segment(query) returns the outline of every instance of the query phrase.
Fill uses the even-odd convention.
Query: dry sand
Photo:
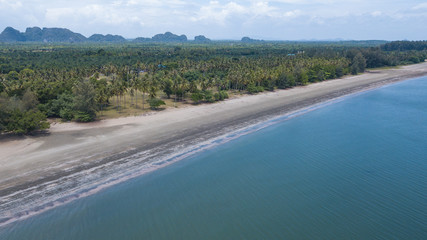
[[[332,99],[352,93],[419,76],[427,75],[427,62],[394,69],[378,70],[355,76],[351,76],[287,90],[283,90],[251,96],[244,96],[222,102],[176,109],[170,109],[143,116],[104,120],[87,124],[71,123],[53,124],[47,134],[39,136],[5,138],[0,140],[0,197],[8,194],[87,169],[120,159],[125,155],[161,146],[170,149],[175,146],[190,144],[193,139],[203,140],[217,135],[225,129],[232,130],[248,124],[300,109],[320,102]]]

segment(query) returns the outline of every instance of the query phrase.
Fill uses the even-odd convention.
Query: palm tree
[[[131,76],[130,87],[131,85],[131,90],[133,94],[135,97],[135,108],[138,108],[137,102],[139,82],[140,82],[139,79],[138,74],[137,72],[133,72]]]
[[[172,76],[173,82],[173,86],[172,86],[174,93],[174,107],[176,107],[177,97],[180,86],[180,84],[182,81],[181,75],[180,77],[176,71],[175,70]]]
[[[144,111],[145,94],[147,91],[148,93],[149,85],[149,79],[153,77],[147,73],[140,78],[138,86],[139,90],[142,92],[142,108]]]

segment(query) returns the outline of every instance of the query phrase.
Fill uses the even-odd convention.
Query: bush
[[[76,121],[83,122],[90,122],[95,120],[96,114],[94,113],[86,112],[82,111],[78,111],[74,113],[74,118]],[[65,112],[64,114],[66,114]],[[69,116],[71,116],[70,114]]]
[[[149,103],[151,109],[153,110],[157,110],[161,105],[165,105],[165,102],[163,100],[156,98],[152,98],[148,100],[148,104]]]
[[[26,111],[22,111],[18,109],[14,109],[10,114],[5,127],[7,131],[16,133],[21,134],[25,134],[37,130],[41,130],[49,128],[50,124],[46,120],[46,116],[39,111],[32,110]]]
[[[71,121],[74,117],[74,111],[70,108],[64,108],[60,110],[59,115],[62,119],[69,121]]]
[[[215,101],[221,101],[229,98],[228,93],[225,91],[220,91],[216,93],[215,92],[214,97]]]
[[[220,101],[221,99],[220,100],[220,96],[219,92],[215,93],[214,92],[214,97],[215,101]]]
[[[197,104],[202,100],[204,99],[204,94],[203,94],[199,92],[195,92],[191,94],[191,98],[194,103]]]
[[[261,86],[265,89],[263,90],[274,91],[275,87],[275,82],[270,78],[266,79],[265,79],[261,82]]]
[[[73,114],[72,114],[74,106],[73,101],[74,96],[70,93],[63,93],[59,95],[58,95],[57,99],[50,100],[48,103],[39,105],[39,109],[43,112],[45,112],[48,117],[60,117],[65,119],[66,120],[70,120],[73,118]]]
[[[229,97],[229,96],[227,92],[225,91],[221,91],[220,94],[220,98],[221,96],[222,100],[230,98]]]
[[[214,96],[211,91],[205,90],[207,91],[203,91],[204,98],[206,102],[213,103],[215,101]]]
[[[265,89],[261,86],[256,86],[253,84],[249,84],[247,87],[247,89],[248,93],[253,94],[260,93],[258,92],[263,92],[264,90]]]
[[[289,73],[281,73],[276,81],[276,84],[279,89],[283,89],[290,88],[294,87],[296,84],[295,77],[293,74]]]

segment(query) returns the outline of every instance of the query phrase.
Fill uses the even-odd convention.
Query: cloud
[[[53,8],[51,9],[46,9],[46,14],[45,16],[48,21],[54,22],[60,20],[62,17],[67,16],[73,16],[75,13],[75,9],[69,8]]]
[[[9,0],[0,0],[0,9],[5,8],[10,8],[14,10],[15,10],[22,7],[23,5],[21,1]]]
[[[294,11],[289,11],[284,13],[284,16],[289,18],[293,18],[301,15],[302,12],[299,10],[292,10]]]
[[[183,21],[181,20],[189,17],[186,8],[191,4],[178,0],[156,1],[158,0],[139,0],[111,1],[104,3],[97,0],[93,0],[86,3],[78,1],[73,4],[67,4],[66,7],[57,7],[62,4],[47,7],[44,11],[43,18],[43,26],[57,26],[84,30],[77,30],[75,31],[83,31],[87,36],[95,32],[122,34],[134,37],[141,36],[142,27],[151,28],[157,27],[160,31],[173,30],[173,25]]]
[[[245,5],[232,1],[225,3],[221,3],[218,1],[211,1],[206,5],[201,6],[199,10],[194,17],[191,18],[192,21],[202,21],[214,23],[218,23],[222,25],[228,24],[232,21],[239,19],[244,24],[250,23],[259,19],[267,18],[273,20],[283,20],[289,18],[293,18],[297,16],[300,16],[302,12],[300,10],[294,9],[288,11],[284,11],[280,8],[275,6],[270,5],[269,1],[253,1],[249,4]]]
[[[130,38],[142,36],[149,37],[161,32],[170,31],[176,33],[193,35],[204,34],[212,38],[237,38],[251,34],[259,38],[272,39],[281,39],[322,38],[326,36],[347,38],[378,38],[380,32],[384,39],[394,38],[401,33],[402,39],[408,36],[418,36],[423,39],[424,27],[422,23],[427,21],[427,3],[423,0],[411,0],[411,3],[398,0],[381,0],[375,1],[369,0],[163,0],[58,0],[54,1],[34,0],[0,0],[0,29],[10,25],[23,31],[27,26],[54,27],[65,27],[88,36],[94,33],[105,33],[120,34]],[[347,29],[356,28],[360,30],[359,34],[354,34]]]
[[[380,11],[375,11],[371,13],[372,16],[377,17],[382,15],[382,12]]]
[[[419,4],[413,7],[412,9],[414,10],[427,9],[427,3],[422,3],[420,4]]]
[[[354,0],[270,0],[270,2],[285,3],[283,4],[308,5],[318,4],[327,5],[331,5],[337,3],[347,3],[345,4],[351,3],[360,2],[362,1]]]
[[[210,1],[207,5],[201,6],[199,10],[196,15],[191,18],[192,21],[201,21],[208,20],[206,21],[216,22],[222,25],[225,24],[226,19],[235,14],[246,14],[247,10],[245,7],[234,2],[229,2],[226,4],[222,4],[218,1]]]

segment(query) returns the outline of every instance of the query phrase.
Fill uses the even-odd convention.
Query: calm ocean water
[[[114,186],[90,196],[53,209],[22,221],[15,222],[0,229],[0,239],[218,239],[427,239],[427,77],[402,82],[354,96],[286,121],[281,122],[198,154],[169,166]]]

